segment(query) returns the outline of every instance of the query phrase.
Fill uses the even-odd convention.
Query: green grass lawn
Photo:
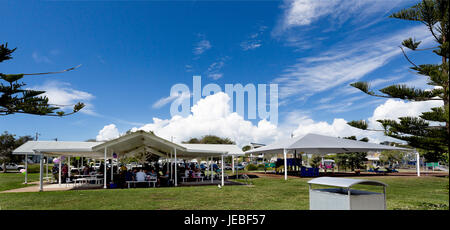
[[[243,186],[226,186],[221,189],[215,186],[164,188],[120,189],[108,190],[60,191],[51,192],[17,193],[6,193],[0,194],[0,206],[1,210],[13,209],[17,210],[32,209],[128,209],[154,209],[158,210],[177,209],[251,209],[275,209],[279,210],[296,209],[309,210],[309,202],[307,178],[296,178],[286,181],[276,178],[259,178],[252,179],[253,187]],[[388,184],[387,193],[387,203],[388,209],[449,209],[448,178],[426,177],[390,177],[372,177],[368,179],[381,181]],[[24,175],[16,174],[6,174],[0,174],[0,190],[4,190],[22,185]],[[371,186],[358,186],[358,189],[374,188]],[[29,176],[37,180],[37,173]],[[382,191],[378,187],[375,191]]]
[[[23,184],[24,182],[25,175],[21,173],[16,173],[8,172],[6,173],[0,173],[0,191],[8,190],[12,189],[25,187],[27,186],[31,186],[33,185],[27,184]],[[28,176],[28,182],[37,181],[39,180],[39,174],[37,173],[29,173]]]

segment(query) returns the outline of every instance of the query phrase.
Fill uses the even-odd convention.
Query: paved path
[[[72,184],[68,184],[68,186],[65,185],[67,184],[61,184],[61,186],[58,185],[60,184],[44,184],[43,190],[46,191],[64,191],[71,190],[86,189],[103,188],[103,185],[82,185],[84,186],[74,188]],[[39,192],[39,182],[33,182],[28,184],[38,184],[36,185],[26,187],[8,190],[0,192],[1,193],[8,193],[29,192]]]

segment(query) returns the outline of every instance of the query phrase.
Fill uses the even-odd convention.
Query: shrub
[[[248,171],[251,171],[258,170],[258,167],[254,164],[248,164],[246,168],[247,168]]]
[[[257,170],[264,170],[265,166],[264,164],[260,164],[257,166]]]

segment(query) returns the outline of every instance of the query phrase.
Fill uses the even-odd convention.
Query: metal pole
[[[70,161],[71,159],[69,155],[68,160],[68,177],[70,178],[71,171],[70,166]]]
[[[283,149],[284,161],[284,166],[285,180],[287,180],[287,153],[286,149]]]
[[[111,183],[113,180],[113,172],[114,174],[113,169],[113,161],[111,158]]]
[[[25,179],[24,184],[27,184],[28,168],[28,154],[25,154],[25,171],[26,169],[25,174]]]
[[[221,183],[223,187],[224,185],[224,157],[222,154],[221,159],[221,175],[222,173],[221,178],[222,182]]]
[[[172,151],[170,154],[170,162],[169,160],[170,164],[170,169],[169,167],[170,171],[170,178],[171,182],[173,179],[173,175],[172,160]]]
[[[213,157],[211,157],[210,164],[210,171],[211,183],[213,183],[213,178],[214,180],[213,175]]]
[[[239,168],[237,166],[236,171],[236,179],[239,179],[238,174]]]
[[[113,158],[111,158],[111,165],[110,163],[111,167],[111,182],[113,182]],[[114,152],[113,150],[112,152]]]
[[[60,156],[59,163],[59,171],[58,169],[59,173],[58,171],[59,175],[58,180],[58,185],[61,186],[61,180],[62,166],[62,156]]]
[[[419,152],[416,151],[416,164],[417,172],[417,176],[420,177],[420,157]]]
[[[175,186],[177,186],[177,151],[175,147],[174,150],[175,166],[174,164],[175,172],[174,170],[175,174],[174,172],[175,179]]]
[[[39,152],[40,154],[40,174],[39,178],[40,176],[39,185],[39,191],[42,192],[43,190],[43,166],[44,168],[43,161],[43,154]]]
[[[107,147],[105,147],[104,152],[104,189],[105,189],[107,188],[106,183],[106,178],[107,180],[106,175],[107,169],[106,169],[107,153]]]
[[[49,181],[48,172],[48,154],[46,157],[46,176]]]
[[[234,168],[234,155],[232,155],[232,173],[234,174],[235,169]]]

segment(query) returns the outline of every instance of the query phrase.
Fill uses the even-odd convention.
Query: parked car
[[[243,170],[245,167],[245,166],[241,164],[237,164],[236,166],[235,164],[235,169],[239,170]]]
[[[96,164],[92,167],[96,170],[99,170],[101,163],[95,163]]]
[[[9,163],[5,165],[7,171],[8,170],[20,170],[25,168],[25,166],[23,165],[18,165],[14,163]],[[0,170],[3,170],[2,165],[0,165]]]

